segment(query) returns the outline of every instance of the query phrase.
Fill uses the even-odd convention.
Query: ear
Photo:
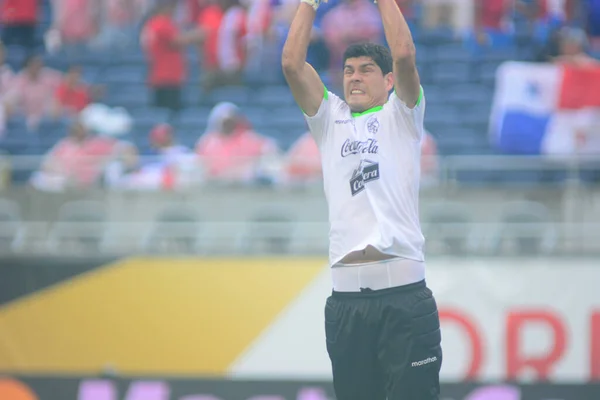
[[[392,72],[391,72],[386,75],[385,74],[384,80],[385,78],[386,91],[389,92],[393,89],[394,85],[394,76]]]

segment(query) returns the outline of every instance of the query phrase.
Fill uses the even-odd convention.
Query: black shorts
[[[175,111],[179,111],[182,107],[182,95],[180,86],[162,86],[160,87],[154,87],[154,93],[153,104],[155,107],[166,108]]]
[[[327,300],[325,310],[325,322],[327,349],[332,365],[334,389],[338,400],[415,400],[438,400],[440,391],[439,374],[442,362],[441,335],[437,305],[430,289],[422,281],[410,285],[374,291],[368,289],[361,292],[334,292]]]

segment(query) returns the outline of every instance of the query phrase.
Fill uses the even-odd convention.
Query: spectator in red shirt
[[[53,19],[51,31],[57,33],[60,39],[61,45],[67,48],[72,48],[77,51],[78,46],[85,45],[99,33],[101,12],[101,2],[96,0],[51,0],[53,15]]]
[[[148,20],[143,29],[142,36],[142,43],[147,55],[149,63],[149,83],[154,93],[153,105],[159,107],[170,109],[176,111],[182,107],[181,94],[181,89],[187,75],[185,55],[183,47],[199,41],[200,35],[196,30],[185,34],[181,34],[173,16],[177,6],[177,0],[160,0],[153,17]]]
[[[205,91],[209,91],[218,79],[219,64],[218,60],[219,30],[223,16],[223,10],[217,0],[208,0],[206,6],[198,13],[197,23],[198,29],[202,31],[204,39],[201,46],[200,50],[203,74],[203,79],[202,86]]]
[[[38,12],[39,0],[0,0],[0,22],[2,26],[2,41],[7,45],[19,45],[31,50],[35,49],[36,43],[36,29],[38,21]]]
[[[475,37],[480,46],[492,46],[497,47],[506,44],[510,36],[507,25],[506,27],[507,17],[511,14],[514,0],[478,0],[475,4]]]
[[[25,63],[25,66],[11,82],[10,87],[5,96],[5,103],[9,115],[16,114],[26,117],[29,129],[34,130],[39,126],[39,123],[43,118],[51,115],[52,107],[52,99],[57,88],[62,80],[63,74],[58,71],[44,66],[43,59],[39,56],[29,56]]]
[[[217,34],[217,62],[218,68],[208,89],[218,86],[227,85],[236,85],[242,83],[242,76],[246,65],[247,55],[246,39],[247,37],[247,13],[245,8],[240,4],[239,0],[220,0],[219,3],[223,11],[223,13]]]
[[[84,83],[81,78],[81,66],[75,65],[70,67],[61,83],[59,85],[55,92],[55,98],[54,113],[56,116],[67,115],[75,115],[84,109],[87,105],[91,103],[93,97],[92,88]]]
[[[198,140],[195,151],[200,157],[205,170],[206,179],[225,182],[250,182],[255,180],[268,169],[268,163],[279,155],[279,149],[273,140],[254,131],[237,106],[231,103],[225,102],[216,105],[211,112],[206,132]]]
[[[286,159],[284,165],[284,176],[287,182],[292,184],[301,183],[307,183],[321,180],[322,176],[321,155],[318,147],[310,132],[306,132],[297,139],[291,146],[286,155]]]
[[[102,176],[105,164],[109,162],[115,148],[116,141],[110,138],[97,137],[90,134],[84,124],[77,119],[71,127],[69,135],[57,143],[46,155],[40,170],[32,176],[32,185],[40,190],[61,191],[70,187],[89,187],[97,183]]]

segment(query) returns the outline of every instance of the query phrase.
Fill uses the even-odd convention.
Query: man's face
[[[238,119],[234,116],[229,116],[224,119],[223,119],[221,127],[221,134],[228,135],[233,133],[238,124]]]
[[[80,121],[76,121],[71,128],[71,136],[74,140],[78,141],[82,141],[86,139],[88,135],[88,133],[86,127]]]
[[[376,106],[385,104],[388,98],[388,94],[393,86],[392,72],[384,76],[381,69],[370,57],[363,56],[361,57],[347,59],[344,66],[344,90],[345,100],[353,112],[361,112]]]
[[[560,45],[561,53],[568,56],[577,55],[581,53],[582,49],[580,45],[576,41],[567,39],[565,39],[561,41]]]

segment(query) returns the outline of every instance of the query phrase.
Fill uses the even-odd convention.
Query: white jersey
[[[419,197],[421,142],[424,135],[424,119],[425,101],[422,90],[416,107],[410,110],[394,92],[390,95],[387,103],[361,113],[352,113],[348,105],[333,93],[327,91],[317,113],[312,117],[305,115],[310,130],[320,149],[323,168],[324,186],[329,211],[330,233],[329,263],[332,267],[350,253],[364,249],[370,245],[385,254],[417,261],[424,261],[423,249],[424,241],[420,226],[418,201]]]

